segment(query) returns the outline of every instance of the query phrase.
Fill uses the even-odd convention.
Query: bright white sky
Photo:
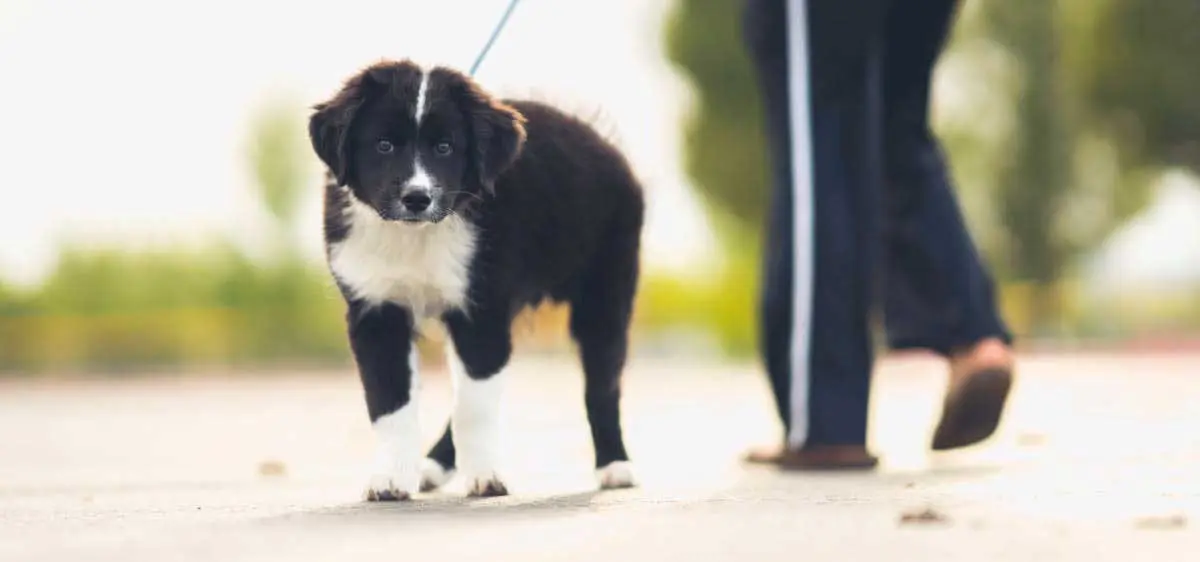
[[[252,241],[263,220],[243,154],[249,119],[257,104],[279,92],[308,105],[331,93],[347,74],[382,57],[404,57],[467,68],[507,4],[507,0],[360,0],[167,2],[144,0],[0,0],[0,170],[6,197],[0,208],[0,276],[11,281],[33,282],[51,265],[56,247],[66,236],[101,243],[150,244],[204,240],[205,235],[222,231]],[[682,265],[703,254],[709,235],[681,168],[681,120],[689,103],[686,86],[663,59],[661,29],[669,0],[522,0],[478,75],[484,86],[500,94],[533,94],[588,114],[600,111],[649,187],[651,200],[646,245],[654,265]],[[319,257],[318,180],[315,176],[302,237],[313,257]]]
[[[0,0],[0,170],[5,198],[0,205],[0,279],[33,283],[51,265],[56,249],[65,236],[90,242],[141,245],[201,241],[216,231],[253,243],[265,218],[253,192],[244,149],[249,119],[258,104],[280,93],[306,106],[330,94],[347,74],[382,57],[405,57],[468,68],[509,0],[219,0],[200,2],[137,0]],[[705,254],[711,238],[681,168],[682,118],[688,110],[688,89],[662,56],[662,22],[672,0],[522,0],[479,74],[484,86],[502,95],[532,94],[588,115],[601,111],[605,128],[614,131],[650,190],[650,213],[645,241],[651,266],[687,266]],[[1171,205],[1179,221],[1153,213],[1129,226],[1137,235],[1121,232],[1091,271],[1100,278],[1112,271],[1135,271],[1149,277],[1178,277],[1181,264],[1200,273],[1195,247],[1169,243],[1200,208],[1181,200]],[[320,259],[319,178],[314,175],[301,232],[306,250]]]

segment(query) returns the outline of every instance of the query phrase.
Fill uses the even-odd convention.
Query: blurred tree
[[[685,126],[685,169],[696,185],[712,220],[721,232],[723,241],[730,247],[757,240],[768,193],[768,171],[758,82],[743,44],[741,33],[741,1],[725,0],[678,0],[667,24],[665,45],[668,58],[684,72],[693,85],[694,104]]]
[[[262,201],[275,220],[275,241],[285,253],[287,259],[294,259],[298,255],[295,240],[295,230],[302,193],[309,185],[309,164],[306,132],[297,116],[301,114],[296,105],[278,100],[266,105],[254,118],[251,131],[250,160]]]
[[[1146,2],[1135,0],[1108,0],[1109,9],[1101,12],[1090,35],[1092,64],[1080,65],[1091,72],[1082,76],[1085,109],[1097,125],[1113,142],[1129,186],[1147,186],[1167,169],[1177,167],[1200,175],[1200,83],[1200,72],[1195,71],[1200,50],[1200,2],[1185,0]],[[1131,189],[1123,200],[1144,201],[1146,197]]]
[[[1077,5],[1096,3],[1103,7],[1092,21],[1086,58],[1081,65],[1081,89],[1091,118],[1106,130],[1120,149],[1121,156],[1130,168],[1182,167],[1200,174],[1200,72],[1196,71],[1200,54],[1200,3],[1193,0],[1072,0]]]
[[[1156,180],[1167,167],[1181,166],[1200,171],[1200,98],[1194,94],[1200,86],[1200,73],[1180,71],[1196,65],[1193,59],[1200,51],[1200,4],[1192,0],[1059,0],[1055,2],[1012,2],[1001,0],[977,0],[984,35],[998,44],[1014,60],[1020,77],[1013,101],[1015,118],[1006,150],[998,152],[996,194],[1005,234],[1003,248],[1014,277],[1032,283],[1031,313],[1035,329],[1050,330],[1061,309],[1055,286],[1074,257],[1093,248],[1146,204]]]
[[[1078,125],[1068,93],[1070,74],[1064,72],[1063,34],[1059,24],[1061,11],[1057,2],[1012,2],[1001,0],[987,0],[982,7],[986,33],[1014,59],[1020,77],[1013,102],[1015,107],[1011,138],[1006,139],[1008,157],[994,162],[998,177],[996,197],[1012,276],[1032,284],[1033,327],[1041,331],[1050,320],[1060,317],[1055,283],[1060,277],[1070,255],[1076,250],[1068,239],[1055,232],[1074,185],[1073,156]]]

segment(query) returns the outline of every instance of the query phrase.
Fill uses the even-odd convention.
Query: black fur
[[[640,237],[644,212],[643,191],[622,154],[583,121],[542,103],[493,99],[463,74],[445,69],[432,70],[426,97],[429,108],[416,134],[412,117],[422,70],[408,61],[378,63],[353,76],[333,98],[315,106],[309,129],[314,150],[330,170],[331,180],[326,188],[325,236],[327,247],[340,243],[354,227],[345,211],[353,197],[369,205],[384,218],[438,223],[446,217],[440,212],[403,216],[396,204],[413,172],[415,150],[440,191],[434,195],[446,214],[457,213],[478,230],[477,250],[469,267],[468,308],[439,311],[469,376],[480,380],[494,375],[509,361],[512,349],[511,323],[521,310],[547,300],[570,304],[570,333],[578,346],[586,382],[585,402],[599,468],[628,458],[622,436],[619,409],[621,375],[627,355],[628,331],[639,274]],[[361,376],[372,421],[407,404],[410,371],[406,360],[414,325],[411,311],[399,305],[368,306],[342,285],[348,305],[347,321],[350,341]],[[455,446],[448,429],[428,455],[450,470],[455,466]],[[454,149],[448,156],[426,151],[443,141]],[[381,154],[377,138],[393,139],[393,152]]]

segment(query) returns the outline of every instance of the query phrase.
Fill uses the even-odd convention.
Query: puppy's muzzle
[[[440,211],[438,201],[440,194],[440,189],[412,184],[404,187],[397,197],[388,205],[385,213],[390,220],[398,220],[406,222],[439,222],[445,215]]]

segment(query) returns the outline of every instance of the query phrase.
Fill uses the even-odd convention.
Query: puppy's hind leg
[[[585,404],[595,452],[596,478],[601,489],[629,488],[635,485],[633,470],[625,447],[620,416],[621,380],[628,353],[628,333],[638,276],[638,232],[633,228],[619,231],[607,239],[609,252],[602,252],[582,286],[581,292],[571,303],[570,332],[578,345],[585,378]]]
[[[429,451],[422,465],[422,474],[420,488],[422,492],[432,492],[442,487],[452,479],[456,466],[456,451],[453,440],[452,424],[448,423],[442,435]]]

